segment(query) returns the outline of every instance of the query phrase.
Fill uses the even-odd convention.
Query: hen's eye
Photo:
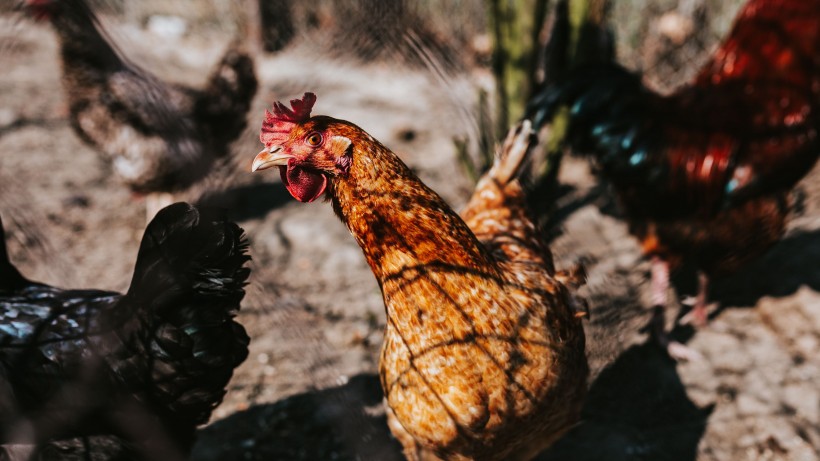
[[[306,139],[306,141],[309,145],[314,147],[319,145],[322,141],[322,136],[321,134],[317,132],[312,132]]]

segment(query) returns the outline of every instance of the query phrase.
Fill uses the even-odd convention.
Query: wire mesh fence
[[[190,197],[193,202],[207,192],[219,195],[218,204],[232,208],[253,239],[254,273],[239,318],[251,335],[251,354],[231,383],[225,401],[208,425],[200,429],[190,459],[223,459],[401,459],[400,449],[386,427],[376,366],[384,319],[380,296],[355,247],[344,246],[345,231],[332,235],[327,246],[339,253],[336,274],[317,274],[315,283],[298,285],[303,275],[284,275],[280,272],[311,272],[314,268],[292,249],[306,246],[294,240],[288,223],[309,219],[286,206],[280,190],[238,176],[239,167],[247,169],[247,155],[259,150],[254,127],[240,136],[233,149],[239,151],[224,178],[213,179]],[[486,6],[481,0],[360,2],[351,0],[306,2],[274,1],[189,0],[185,2],[90,0],[124,51],[150,56],[175,46],[166,73],[196,80],[207,66],[186,66],[183,55],[215,57],[217,47],[258,27],[261,44],[274,51],[256,56],[261,85],[254,109],[257,114],[274,99],[286,99],[301,87],[296,78],[277,80],[276,72],[305,57],[327,60],[328,88],[344,84],[334,71],[337,62],[366,67],[362,78],[377,75],[373,68],[387,67],[455,87],[465,77],[475,88],[493,89],[485,83],[490,70]],[[99,286],[107,290],[124,291],[130,280],[133,258],[145,225],[119,183],[100,176],[107,169],[81,148],[66,121],[69,113],[57,81],[42,77],[60,72],[54,38],[39,25],[21,18],[14,0],[0,3],[3,25],[0,61],[8,63],[10,70],[0,77],[0,106],[13,111],[11,124],[0,119],[0,176],[19,175],[0,184],[0,212],[9,231],[11,257],[33,278],[63,287]],[[68,460],[185,459],[188,454],[173,447],[172,431],[156,423],[158,410],[132,398],[110,397],[100,386],[98,369],[105,366],[104,345],[97,345],[77,366],[78,373],[65,381],[43,376],[41,384],[56,388],[57,403],[36,415],[21,413],[17,400],[20,396],[3,387],[20,368],[0,368],[0,432],[5,433],[0,459],[64,459]],[[619,61],[643,73],[656,88],[666,92],[690,78],[727,30],[742,1],[696,0],[636,0],[612,2],[612,17]],[[677,400],[672,412],[688,422],[706,418],[688,398],[679,381],[665,379],[676,372],[650,351],[641,349],[619,356],[623,374],[605,375],[593,400],[605,408],[610,390],[630,387],[621,381],[622,375],[644,373],[660,386],[669,385]],[[47,168],[68,168],[58,158],[47,165],[23,158],[28,152],[56,151],[62,146],[80,159],[70,174],[51,180],[41,179]],[[408,151],[427,131],[390,128],[383,129]],[[115,415],[86,437],[76,438],[60,428],[98,424],[100,406]],[[348,265],[362,277],[350,282],[360,299],[344,299],[336,282]],[[689,458],[670,455],[670,459],[691,459],[704,430],[700,425],[679,439]],[[460,110],[477,126],[476,100],[464,98]],[[433,180],[445,188],[450,177],[464,176],[457,166]],[[92,192],[46,196],[42,191],[77,190],[88,186]],[[397,105],[412,106],[414,96],[396,93]],[[395,109],[386,98],[366,110]],[[55,63],[26,63],[27,54]],[[352,315],[344,312],[358,304],[368,306]],[[41,98],[50,100],[46,110],[35,109]],[[10,311],[8,306],[0,317],[11,326]],[[324,292],[318,301],[310,302],[311,291]],[[291,23],[273,26],[264,16]],[[310,234],[318,247],[325,233]],[[453,142],[438,146],[450,156]],[[338,225],[330,216],[317,226]],[[362,93],[345,100],[365,100],[370,94]],[[280,194],[262,201],[255,193]],[[0,321],[0,352],[6,333]],[[38,170],[38,175],[23,176],[22,170]],[[556,454],[543,459],[565,459]]]

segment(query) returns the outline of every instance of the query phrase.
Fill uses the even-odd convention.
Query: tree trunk
[[[504,135],[512,122],[517,120],[523,115],[527,100],[531,97],[534,86],[534,78],[540,46],[539,39],[549,0],[490,0],[489,5],[489,23],[492,28],[494,40],[493,69],[496,78],[497,90],[496,129],[499,136]]]

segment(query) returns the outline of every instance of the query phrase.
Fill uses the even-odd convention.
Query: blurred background
[[[193,460],[401,460],[400,450],[386,428],[376,365],[385,320],[380,291],[358,247],[326,203],[301,204],[291,199],[276,174],[249,174],[251,161],[260,148],[258,133],[265,107],[313,91],[319,98],[313,112],[353,121],[400,155],[421,178],[457,209],[467,200],[484,157],[516,115],[515,94],[502,98],[494,26],[533,20],[523,8],[542,8],[531,34],[537,47],[547,42],[556,1],[452,0],[319,0],[211,0],[161,1],[87,0],[122,53],[163,80],[202,86],[211,68],[235,38],[252,50],[260,86],[248,115],[248,127],[232,145],[230,159],[175,199],[224,207],[250,236],[253,273],[239,319],[251,335],[250,356],[235,374],[224,402],[200,433]],[[803,205],[783,240],[759,262],[713,285],[713,296],[724,310],[703,330],[676,332],[704,359],[676,364],[646,342],[642,328],[649,321],[647,265],[606,190],[591,173],[585,159],[565,158],[544,219],[560,267],[585,259],[591,279],[585,292],[593,311],[587,329],[592,378],[583,424],[538,459],[683,460],[811,460],[820,458],[820,298],[820,191],[815,170],[800,183]],[[145,223],[144,202],[113,177],[111,166],[72,132],[60,78],[61,64],[54,30],[19,13],[13,0],[0,1],[0,205],[12,259],[29,278],[60,286],[126,290]],[[667,92],[691,78],[729,29],[741,0],[623,0],[612,2],[608,18],[619,62],[643,73],[648,84]],[[675,286],[681,297],[695,290],[690,277],[680,277]]]

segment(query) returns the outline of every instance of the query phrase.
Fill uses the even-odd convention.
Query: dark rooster
[[[114,171],[135,193],[148,194],[146,202],[147,218],[152,218],[155,212],[172,201],[171,193],[188,187],[205,176],[211,169],[215,160],[229,153],[229,145],[246,127],[246,115],[258,87],[252,59],[237,46],[231,46],[216,65],[203,88],[199,90],[164,82],[129,61],[110,41],[94,13],[85,0],[25,0],[26,7],[33,16],[50,22],[58,36],[62,68],[62,81],[68,102],[72,127],[85,142],[99,150],[110,159]]]
[[[387,324],[380,362],[380,375],[388,409],[388,422],[409,460],[433,459],[462,460],[529,460],[576,423],[586,390],[587,364],[584,352],[584,335],[575,294],[583,276],[556,272],[549,248],[544,244],[526,209],[524,191],[517,178],[525,161],[532,133],[527,122],[510,137],[460,216],[439,196],[419,180],[395,154],[353,123],[324,116],[309,117],[316,96],[309,92],[300,100],[291,101],[292,110],[277,102],[263,123],[261,139],[265,147],[253,161],[253,171],[278,166],[285,186],[296,199],[309,203],[326,193],[335,211],[356,239],[380,285],[386,308]]]
[[[131,286],[125,294],[95,290],[67,290],[29,281],[9,262],[4,245],[0,245],[0,410],[0,443],[43,443],[52,439],[101,434],[120,436],[138,446],[147,459],[166,459],[187,454],[193,441],[196,426],[206,422],[214,408],[221,402],[234,369],[246,358],[249,339],[243,327],[232,320],[245,293],[243,288],[249,275],[247,245],[241,227],[181,202],[161,210],[148,226],[139,250]]]
[[[580,68],[565,83],[546,88],[529,106],[537,125],[544,122],[562,106],[570,106],[568,141],[575,152],[593,152],[601,171],[615,189],[634,234],[642,241],[644,252],[652,257],[652,301],[658,306],[666,305],[669,270],[687,259],[699,267],[699,288],[694,307],[684,320],[703,325],[707,318],[708,277],[730,273],[766,251],[782,237],[791,204],[789,192],[817,161],[820,100],[820,0],[751,0],[742,8],[729,35],[692,82],[668,96],[660,96],[644,86],[640,77],[614,64]]]

